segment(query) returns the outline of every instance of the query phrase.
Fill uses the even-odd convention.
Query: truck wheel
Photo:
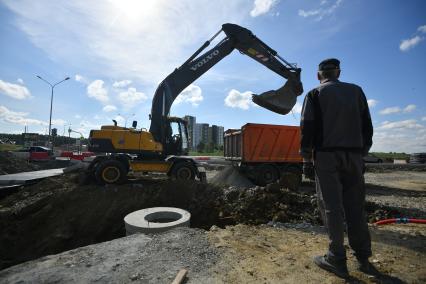
[[[281,186],[283,186],[291,190],[296,191],[298,190],[302,182],[302,175],[303,171],[299,168],[295,167],[289,167],[284,170],[281,174],[280,182],[279,182]]]
[[[270,165],[262,165],[256,168],[257,173],[256,176],[256,184],[262,186],[264,186],[268,184],[276,182],[279,177],[279,175],[278,171],[274,166]]]
[[[122,162],[115,160],[106,160],[102,162],[96,167],[95,176],[97,181],[101,184],[116,184],[121,183],[125,181],[127,175],[127,171],[125,170],[125,166]]]
[[[182,162],[175,165],[174,165],[171,172],[171,176],[175,179],[180,180],[194,180],[195,178],[195,170],[193,165],[189,163],[185,162]]]

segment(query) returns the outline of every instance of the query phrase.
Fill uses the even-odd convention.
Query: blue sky
[[[115,118],[122,125],[136,119],[141,127],[149,128],[149,115],[153,93],[161,80],[182,63],[226,22],[236,23],[249,29],[288,61],[296,63],[301,67],[305,93],[300,97],[292,113],[282,116],[255,106],[250,102],[250,94],[278,88],[284,83],[283,79],[249,58],[235,51],[200,78],[179,96],[171,111],[175,116],[194,115],[198,122],[222,125],[226,128],[238,128],[248,122],[299,125],[301,103],[306,92],[318,85],[316,78],[317,65],[324,58],[335,57],[341,60],[342,80],[359,84],[364,90],[368,99],[375,129],[373,151],[426,152],[426,1],[310,0],[246,0],[152,1],[124,0],[96,1],[0,0],[0,132],[21,133],[26,125],[30,132],[47,133],[50,101],[50,86],[35,77],[39,75],[54,84],[67,76],[71,79],[55,87],[52,124],[61,135],[69,126],[87,136],[90,129],[96,129]]]

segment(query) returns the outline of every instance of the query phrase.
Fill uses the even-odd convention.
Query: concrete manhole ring
[[[153,233],[163,232],[176,227],[189,227],[191,214],[187,211],[179,208],[169,207],[154,207],[140,210],[133,212],[125,216],[124,221],[125,222],[126,234],[129,235],[137,233],[142,233],[146,234]]]

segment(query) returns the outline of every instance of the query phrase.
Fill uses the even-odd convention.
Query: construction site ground
[[[144,178],[121,185],[100,186],[95,184],[79,185],[78,172],[45,179],[35,184],[25,186],[0,200],[0,283],[31,282],[61,282],[170,283],[181,268],[188,268],[187,283],[345,283],[345,281],[319,269],[312,263],[312,257],[326,252],[327,238],[316,208],[315,190],[312,182],[305,181],[299,191],[289,190],[283,183],[262,187],[254,186],[234,169],[228,167],[221,170],[208,170],[209,183],[169,181],[163,176]],[[384,275],[373,278],[355,270],[355,263],[348,246],[350,283],[426,283],[426,226],[416,224],[394,224],[385,226],[370,226],[373,243],[373,256],[371,260]],[[426,170],[418,168],[414,171],[375,170],[366,173],[367,189],[367,215],[370,223],[380,219],[395,217],[426,218]],[[125,237],[124,216],[139,209],[157,206],[177,207],[191,211],[191,228],[180,228],[157,235],[134,235]]]

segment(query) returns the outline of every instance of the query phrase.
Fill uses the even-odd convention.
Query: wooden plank
[[[181,284],[182,282],[185,278],[188,271],[189,270],[183,269],[181,269],[176,276],[172,283],[173,284]]]

